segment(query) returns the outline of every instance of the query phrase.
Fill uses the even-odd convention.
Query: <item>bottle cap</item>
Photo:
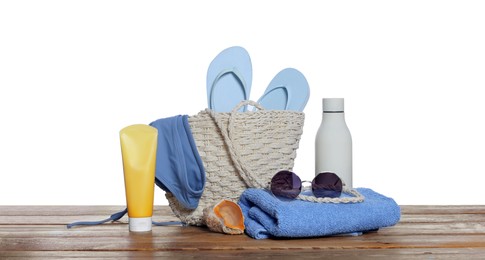
[[[136,232],[144,232],[151,231],[152,227],[152,218],[150,217],[141,217],[139,218],[129,218],[129,231]]]
[[[344,112],[344,98],[323,98],[322,100],[323,108],[323,112]]]

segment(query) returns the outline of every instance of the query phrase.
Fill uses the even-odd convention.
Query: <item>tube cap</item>
[[[151,231],[152,227],[152,218],[150,217],[141,217],[139,218],[129,218],[129,231],[136,232],[144,232]]]
[[[344,112],[344,98],[323,98],[322,101],[323,108],[323,112]]]

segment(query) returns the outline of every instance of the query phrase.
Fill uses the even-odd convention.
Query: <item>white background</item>
[[[481,1],[269,1],[61,1],[1,1],[0,9],[0,205],[110,204],[121,205],[125,203],[122,165],[118,132],[122,127],[137,123],[147,124],[157,119],[182,114],[193,115],[206,107],[206,74],[209,63],[223,49],[236,45],[243,46],[251,55],[253,66],[252,99],[257,101],[275,74],[286,67],[298,68],[307,78],[312,92],[307,106],[305,126],[294,170],[306,180],[314,176],[314,138],[321,120],[321,97],[344,97],[346,104],[346,119],[354,140],[354,186],[371,188],[393,198],[400,204],[485,204],[484,124],[485,50],[485,3]],[[167,204],[162,191],[157,188],[155,204]]]

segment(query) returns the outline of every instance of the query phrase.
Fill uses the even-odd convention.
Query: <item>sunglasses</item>
[[[283,170],[275,174],[271,180],[270,185],[270,190],[274,195],[287,198],[295,199],[301,192],[304,187],[303,183],[311,181],[302,181],[294,172]],[[326,197],[333,198],[340,197],[342,192],[343,184],[340,178],[335,173],[329,172],[321,172],[311,182],[311,189],[315,197],[322,198]]]

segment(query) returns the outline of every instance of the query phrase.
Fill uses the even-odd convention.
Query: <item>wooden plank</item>
[[[100,214],[68,215],[10,215],[0,216],[0,225],[58,225],[65,225],[77,221],[94,221],[108,218],[113,212],[109,214],[104,215]],[[485,214],[448,214],[444,215],[432,214],[409,214],[405,215],[403,214],[399,222],[400,224],[409,223],[481,223],[485,222]],[[160,214],[155,213],[153,217],[154,221],[179,221],[179,219],[172,215]],[[127,215],[118,221],[125,224],[128,220]]]
[[[453,214],[485,214],[485,205],[401,205],[401,213],[405,215],[410,214],[438,214],[440,215],[452,213]]]
[[[24,224],[29,225],[33,224],[40,225],[65,225],[79,221],[96,221],[106,219],[111,215],[124,209],[124,206],[0,206],[0,225],[19,225]],[[170,221],[181,221],[176,217],[174,216],[171,210],[168,206],[155,206],[154,209],[153,220],[161,222]],[[118,221],[122,223],[127,223],[128,221],[127,215]]]
[[[98,206],[54,206],[50,205],[44,206],[28,206],[0,206],[0,216],[16,216],[20,215],[25,216],[38,216],[42,215],[49,216],[71,216],[94,215],[109,215],[122,210],[126,207],[122,205],[116,206]],[[405,205],[401,206],[402,215],[415,214],[437,214],[442,215],[451,213],[454,214],[485,214],[485,205],[451,205],[447,206],[433,205]],[[162,205],[154,205],[154,214],[167,215],[173,215],[169,207]]]
[[[284,259],[298,257],[320,258],[369,259],[379,258],[406,259],[410,258],[417,259],[443,258],[460,259],[481,259],[485,254],[485,206],[402,206],[402,219],[397,225],[356,237],[327,237],[300,239],[278,239],[254,240],[244,235],[233,236],[210,232],[207,228],[174,226],[154,227],[151,233],[129,233],[126,216],[121,222],[95,226],[67,229],[65,224],[80,220],[96,220],[103,219],[124,207],[116,206],[0,206],[0,258],[22,259],[27,257],[50,258],[123,258],[156,256],[161,257],[222,257],[235,258],[239,257],[266,258],[278,256]],[[159,221],[177,220],[168,206],[155,206],[155,219]]]
[[[392,237],[388,236],[384,238],[350,239],[351,238],[340,239],[327,239],[323,238],[313,239],[291,240],[251,240],[241,241],[237,239],[230,238],[211,240],[206,237],[202,240],[171,241],[160,237],[152,238],[142,238],[118,239],[101,237],[86,239],[76,239],[75,243],[66,239],[54,238],[44,238],[6,239],[0,243],[0,251],[18,251],[22,252],[31,251],[144,251],[197,251],[226,250],[314,250],[349,249],[353,250],[368,249],[399,249],[403,250],[412,249],[442,248],[449,249],[477,249],[484,250],[484,236],[459,236],[456,238],[431,236],[403,237]]]
[[[485,234],[485,222],[476,223],[470,222],[465,222],[461,223],[399,223],[392,227],[380,229],[379,234],[382,235],[412,235],[416,234],[439,235],[451,235],[474,234]]]
[[[80,221],[95,221],[108,218],[110,214],[104,215],[86,215],[78,216],[74,215],[70,216],[48,216],[44,215],[36,216],[22,216],[18,215],[0,216],[0,225],[56,225],[66,225],[73,222]],[[417,214],[415,215],[402,215],[401,218],[400,223],[444,223],[442,224],[451,223],[485,223],[485,214],[450,214],[446,215],[426,214]],[[174,216],[168,216],[160,214],[154,214],[153,219],[155,221],[179,221],[179,219]],[[119,220],[119,222],[127,224],[128,220],[126,216]]]
[[[0,217],[0,225],[66,225],[74,222],[81,221],[97,221],[106,219],[111,215],[87,215],[83,216],[4,216]],[[165,221],[175,221],[180,222],[180,220],[174,216],[154,215],[153,220],[158,222]],[[124,217],[117,221],[124,224],[128,223],[128,219],[127,216]]]
[[[102,225],[79,227],[68,229],[63,225],[8,225],[0,226],[0,238],[5,237],[26,237],[35,235],[36,237],[57,236],[63,233],[81,236],[95,236],[102,232],[104,236],[119,236],[121,232],[125,232],[128,228],[127,223],[110,223]],[[485,222],[474,223],[470,222],[462,223],[399,223],[393,227],[383,228],[378,232],[381,236],[390,235],[412,235],[417,234],[440,235],[482,234],[485,234]],[[163,227],[153,227],[153,233],[165,233],[167,229],[181,227],[179,226],[165,226]],[[209,232],[208,230],[202,229],[205,231]],[[193,227],[197,229],[199,227]]]
[[[1,232],[0,250],[12,251],[17,250],[23,251],[56,250],[64,251],[69,250],[144,250],[148,249],[157,250],[206,250],[263,249],[267,250],[274,249],[280,250],[289,248],[296,249],[369,248],[479,248],[485,248],[485,234],[463,234],[457,235],[397,233],[375,232],[356,237],[329,237],[305,239],[255,240],[244,235],[233,236],[210,232],[206,228],[190,227],[164,227],[161,232],[153,231],[149,233],[130,233],[127,229],[107,232],[100,230],[87,232],[70,230],[55,229],[34,235],[27,233],[13,233]]]
[[[124,210],[126,206],[55,206],[50,205],[46,206],[37,206],[0,206],[0,217],[3,216],[79,216],[109,216],[114,213]],[[156,205],[154,208],[154,216],[173,216],[171,209],[167,206]]]
[[[324,251],[316,250],[228,250],[194,251],[31,251],[27,252],[11,251],[0,251],[0,259],[23,259],[27,258],[48,259],[107,259],[158,258],[181,259],[221,258],[226,259],[333,259],[357,259],[361,260],[374,259],[461,259],[482,259],[485,254],[485,250],[474,250],[459,248],[457,249],[427,248],[421,249],[409,249],[405,250],[397,249],[361,249],[357,250],[345,249],[329,249]]]
[[[37,215],[41,214],[46,215],[73,215],[86,214],[90,215],[97,214],[109,214],[125,209],[124,205],[114,206],[116,205],[96,205],[92,206],[82,205],[78,206],[66,205],[21,205],[14,205],[10,206],[6,205],[0,205],[0,216],[11,215]],[[402,205],[400,206],[402,214],[446,214],[450,213],[457,214],[485,214],[485,205]],[[171,211],[169,207],[164,205],[155,205],[154,208],[155,212],[159,212],[165,214],[171,214]]]
[[[461,223],[470,222],[474,223],[481,222],[485,222],[485,214],[448,214],[444,215],[434,214],[411,214],[407,215],[402,215],[399,223]]]

